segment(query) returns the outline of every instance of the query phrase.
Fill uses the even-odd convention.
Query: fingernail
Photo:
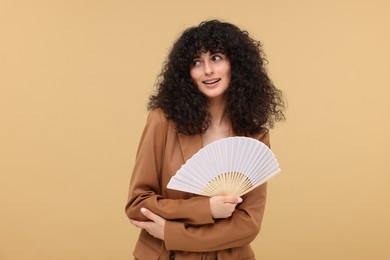
[[[243,200],[240,196],[239,199],[238,203],[241,203]]]
[[[145,214],[146,210],[145,208],[141,208],[140,210],[143,214],[144,212]]]

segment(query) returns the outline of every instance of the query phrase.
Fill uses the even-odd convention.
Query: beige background
[[[145,122],[147,97],[152,91],[156,76],[173,40],[187,27],[208,18],[219,18],[237,24],[262,41],[269,60],[269,72],[277,86],[285,92],[289,103],[288,120],[272,130],[272,146],[284,171],[270,182],[268,204],[261,234],[253,243],[258,259],[278,260],[291,259],[307,260],[390,259],[389,159],[390,151],[390,33],[390,4],[387,0],[251,1],[167,1],[17,0],[0,0],[0,211],[0,260],[130,259],[138,231],[130,226],[124,213],[128,185],[139,136]]]

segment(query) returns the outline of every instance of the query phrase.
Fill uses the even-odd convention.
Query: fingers
[[[143,229],[149,233],[151,235],[159,239],[164,240],[164,235],[165,219],[155,214],[151,211],[145,208],[141,208],[141,210],[142,214],[146,216],[147,218],[151,220],[152,221],[137,221],[133,219],[130,219],[130,223],[134,225],[135,227]]]
[[[145,229],[148,222],[137,221],[133,219],[130,219],[130,223],[136,227],[138,228]]]
[[[242,202],[242,198],[241,198],[237,196],[216,196],[210,198],[210,207],[212,216],[216,219],[219,218],[226,218],[230,217],[235,210],[237,205],[237,204]]]
[[[154,222],[158,222],[162,220],[162,218],[156,214],[155,214],[151,211],[145,208],[141,208],[141,213],[146,217],[152,221]]]
[[[228,203],[237,204],[242,202],[244,200],[240,197],[236,196],[223,196],[222,198],[223,202]]]
[[[162,218],[155,214],[149,210],[145,208],[141,208],[141,213],[151,221],[139,221],[132,219],[130,219],[130,223],[139,228],[141,228],[145,229],[148,225],[148,223],[152,222],[156,222],[162,219]]]

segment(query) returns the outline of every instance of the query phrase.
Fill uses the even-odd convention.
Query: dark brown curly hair
[[[189,135],[204,133],[209,126],[210,116],[206,97],[200,92],[190,76],[190,71],[193,59],[202,52],[221,52],[225,54],[231,65],[231,82],[226,92],[227,100],[227,115],[232,123],[233,131],[238,135],[247,135],[254,134],[273,127],[275,121],[285,120],[284,110],[285,106],[281,91],[276,88],[268,76],[265,67],[267,62],[260,42],[251,38],[248,33],[229,23],[215,20],[201,22],[197,27],[191,27],[184,31],[174,44],[165,62],[156,84],[157,89],[156,93],[150,96],[148,106],[149,110],[160,108],[164,111],[167,118],[175,122],[178,132]]]

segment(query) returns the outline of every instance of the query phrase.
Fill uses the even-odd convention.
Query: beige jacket
[[[202,147],[201,135],[187,136],[176,132],[174,123],[166,118],[162,109],[156,109],[149,114],[145,128],[140,141],[130,184],[128,202],[126,206],[126,213],[130,219],[147,220],[140,212],[140,208],[144,207],[166,219],[164,241],[154,238],[142,229],[134,251],[135,259],[146,260],[158,259],[162,260],[169,259],[170,251],[174,251],[176,260],[208,259],[213,260],[226,260],[255,259],[253,252],[249,245],[259,232],[263,216],[266,198],[266,183],[243,196],[243,202],[239,204],[231,217],[226,219],[213,220],[210,209],[209,198],[188,193],[166,189],[167,183],[180,167],[187,160]],[[267,133],[251,136],[269,145],[269,137]]]

